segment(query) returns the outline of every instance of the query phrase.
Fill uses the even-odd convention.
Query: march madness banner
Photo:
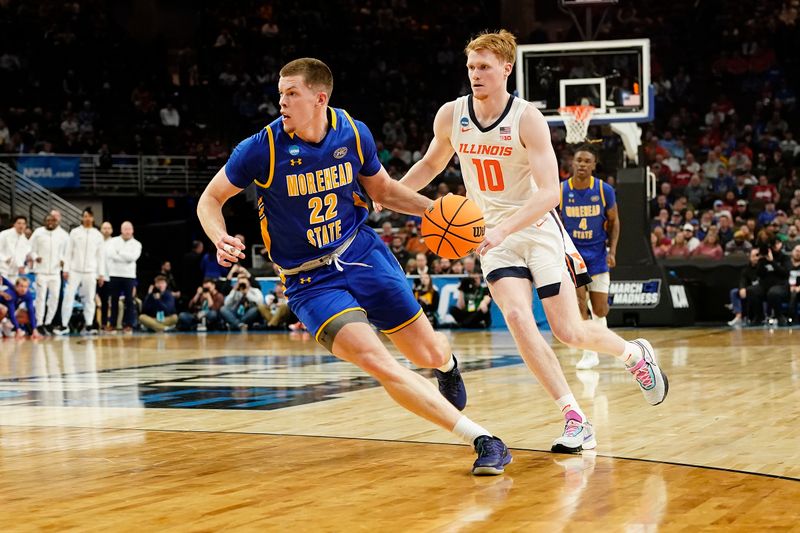
[[[42,156],[22,156],[17,158],[17,171],[47,189],[80,188],[80,158],[67,156]]]

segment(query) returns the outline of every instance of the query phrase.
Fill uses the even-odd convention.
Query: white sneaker
[[[569,419],[566,423],[562,434],[559,438],[555,439],[551,447],[551,452],[556,453],[578,453],[584,450],[594,449],[597,445],[592,426],[588,421],[580,422],[574,419]]]
[[[669,388],[669,384],[666,376],[657,364],[654,350],[648,341],[644,339],[637,339],[631,342],[638,345],[642,349],[643,357],[637,364],[627,369],[634,377],[638,383],[643,394],[647,402],[652,405],[658,405],[663,402],[667,395]]]
[[[55,328],[53,331],[54,334],[58,336],[62,336],[66,335],[70,333],[70,331],[68,327],[60,326],[62,327]]]
[[[740,316],[736,316],[731,320],[727,322],[728,326],[735,327],[740,326],[743,324],[743,320]]]
[[[585,370],[593,368],[599,364],[599,360],[598,353],[594,351],[584,350],[582,358],[576,365],[576,369],[581,370]]]

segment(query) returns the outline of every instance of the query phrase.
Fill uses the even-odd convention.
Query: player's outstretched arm
[[[225,222],[222,213],[222,207],[228,199],[237,194],[242,190],[231,183],[227,176],[224,165],[209,183],[198,201],[197,214],[205,233],[214,244],[217,250],[217,260],[220,265],[227,267],[245,257],[243,251],[245,246],[240,239],[230,236],[227,232]]]
[[[454,153],[450,140],[453,115],[454,102],[448,102],[439,109],[434,120],[434,136],[424,156],[416,163],[412,167],[399,182],[415,191],[422,189],[444,170]]]
[[[485,254],[488,250],[500,244],[507,236],[530,226],[559,204],[559,196],[558,162],[551,141],[549,126],[541,113],[531,105],[528,105],[520,120],[520,139],[527,152],[528,160],[532,170],[533,178],[539,189],[512,215],[495,227],[487,231],[484,240],[475,251],[481,255]]]
[[[396,212],[419,216],[433,203],[431,199],[421,195],[391,178],[382,166],[376,175],[370,176],[359,175],[360,182],[373,201]]]

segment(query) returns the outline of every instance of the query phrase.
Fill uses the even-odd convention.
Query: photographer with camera
[[[450,307],[449,312],[456,321],[458,327],[479,329],[490,327],[491,323],[490,307],[492,300],[487,286],[482,277],[481,270],[475,266],[474,271],[462,280],[459,286],[456,305]]]
[[[240,274],[237,278],[237,284],[225,298],[224,305],[220,311],[222,318],[228,325],[230,329],[246,330],[262,317],[258,307],[264,305],[264,296],[260,290],[251,286],[249,276],[245,274]]]
[[[764,311],[764,301],[775,301],[777,296],[782,292],[783,285],[787,284],[791,262],[789,257],[780,252],[780,244],[776,241],[770,244],[760,244],[758,250],[759,258],[756,266],[757,278],[757,283],[748,288],[746,293],[747,301],[748,317],[751,323],[756,324],[763,322],[765,318]]]
[[[786,263],[788,275],[784,282],[776,285],[768,291],[767,298],[769,305],[773,310],[780,326],[784,326],[789,324],[789,317],[796,324],[800,319],[797,308],[797,300],[800,293],[800,245],[795,245]],[[788,302],[788,318],[783,311],[783,305]]]
[[[169,288],[166,276],[159,274],[154,279],[154,283],[142,306],[142,312],[139,318],[140,323],[146,328],[152,331],[157,332],[168,331],[174,329],[178,321],[178,316],[176,310],[175,298],[172,292]]]
[[[203,280],[201,287],[197,288],[196,292],[188,304],[189,312],[183,312],[179,313],[177,328],[182,331],[189,331],[196,328],[200,332],[217,329],[221,329],[221,319],[219,313],[224,304],[224,295],[217,290],[215,279],[207,278]]]
[[[419,278],[415,281],[413,289],[415,298],[422,308],[424,313],[435,328],[438,327],[439,322],[437,313],[440,297],[439,293],[432,282],[431,276],[427,273],[419,274]]]

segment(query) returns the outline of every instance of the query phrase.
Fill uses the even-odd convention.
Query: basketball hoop
[[[564,120],[566,128],[566,142],[570,144],[575,144],[583,142],[586,138],[590,121],[594,113],[595,107],[590,105],[577,105],[575,106],[569,106],[559,107],[558,111]]]

